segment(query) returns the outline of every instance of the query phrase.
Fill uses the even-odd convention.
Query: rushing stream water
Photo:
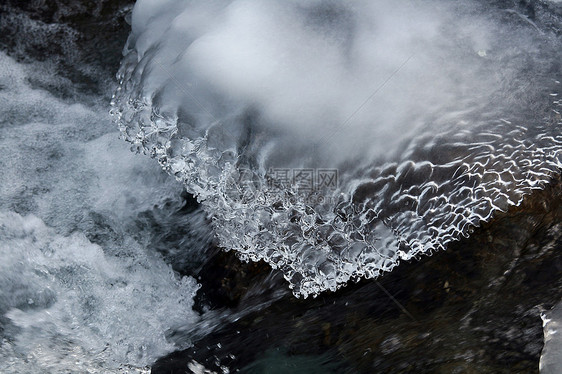
[[[101,1],[95,6],[57,2],[54,11],[47,6],[2,5],[0,68],[0,373],[96,373],[149,372],[155,360],[212,338],[212,334],[285,297],[317,297],[358,280],[376,278],[405,261],[440,252],[501,212],[516,206],[559,174],[562,163],[562,11],[558,2],[538,2],[528,8],[509,2],[381,1],[140,0],[133,6],[126,1]],[[276,270],[254,286],[236,308],[215,308],[195,295],[206,284],[201,271],[214,258],[216,246],[236,253],[242,260],[263,261]],[[290,359],[286,350],[267,350],[246,372],[266,372],[275,362],[281,372],[340,372],[341,368],[322,353]],[[547,341],[553,342],[540,364],[557,372],[553,330],[559,310],[544,316]],[[202,363],[189,359],[185,372],[206,373]],[[379,286],[406,315],[415,319],[383,286]],[[383,344],[392,353],[396,342],[389,337]],[[229,372],[228,363],[217,362],[217,370]]]

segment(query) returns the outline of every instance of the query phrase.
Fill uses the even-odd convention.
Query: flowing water
[[[125,364],[142,367],[175,348],[166,338],[168,329],[197,321],[198,317],[192,310],[193,297],[198,287],[193,278],[178,276],[151,247],[150,242],[155,233],[141,231],[137,221],[140,213],[167,204],[182,204],[178,197],[181,187],[164,176],[158,166],[131,153],[113,130],[106,108],[62,101],[43,90],[32,88],[27,80],[33,65],[22,66],[3,53],[1,57],[0,95],[3,122],[0,137],[2,185],[0,191],[0,230],[1,244],[0,298],[1,322],[0,371],[4,373],[39,372],[106,372]]]
[[[562,12],[556,2],[541,3],[533,17],[505,2],[385,1],[234,1],[139,0],[133,8],[123,2],[108,19],[128,19],[132,30],[125,45],[117,83],[93,59],[108,64],[121,57],[119,49],[92,42],[101,58],[80,50],[81,36],[67,23],[76,10],[63,1],[49,23],[7,6],[0,26],[13,31],[0,50],[0,257],[0,373],[148,372],[155,360],[176,350],[190,347],[196,340],[285,294],[284,288],[235,312],[196,307],[197,271],[208,259],[214,245],[236,252],[242,260],[263,260],[283,275],[296,297],[316,296],[345,286],[351,280],[378,277],[403,261],[441,251],[499,212],[518,204],[534,190],[543,188],[562,166]],[[326,371],[322,357],[313,357],[300,364],[305,372]],[[261,361],[278,363],[282,373],[285,352],[273,351]],[[197,374],[205,368],[193,360],[188,368]],[[103,15],[103,1],[95,13]]]

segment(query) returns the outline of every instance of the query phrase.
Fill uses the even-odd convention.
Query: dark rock
[[[202,285],[197,297],[197,303],[203,308],[217,309],[222,308],[236,308],[240,306],[243,298],[247,296],[252,287],[256,285],[264,285],[266,278],[272,274],[271,268],[264,261],[247,263],[239,261],[233,252],[226,252],[215,247],[209,250],[208,259],[202,267],[198,274],[198,282]],[[267,289],[260,289],[260,297],[264,297]],[[282,285],[280,281],[276,283],[279,287],[287,287],[287,283]]]

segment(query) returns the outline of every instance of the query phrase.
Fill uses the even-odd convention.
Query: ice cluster
[[[132,13],[132,30],[124,54],[112,111],[124,138],[133,144],[133,149],[151,155],[195,195],[212,218],[217,237],[224,248],[236,251],[242,259],[263,260],[282,271],[296,295],[315,295],[324,290],[335,290],[351,279],[372,278],[406,260],[446,248],[447,244],[469,234],[473,227],[522,200],[531,190],[543,187],[561,166],[562,137],[560,130],[562,55],[559,17],[545,5],[547,21],[522,13],[518,8],[505,8],[505,2],[385,1],[329,1],[217,0],[213,1],[139,0]]]

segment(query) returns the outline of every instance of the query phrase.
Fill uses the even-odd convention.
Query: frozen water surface
[[[196,195],[212,218],[219,244],[246,259],[263,260],[282,271],[297,295],[315,295],[326,289],[334,290],[351,279],[372,278],[406,260],[442,249],[497,212],[520,203],[524,195],[544,186],[559,168],[562,145],[560,88],[562,52],[558,21],[554,15],[544,24],[534,22],[514,11],[496,9],[476,1],[457,3],[430,1],[283,2],[242,0],[205,2],[140,0],[133,9],[132,28],[119,75],[120,85],[113,100],[113,113],[124,137],[134,148],[157,158],[164,169],[184,183],[188,191]],[[337,171],[337,186],[319,183],[326,170]]]

